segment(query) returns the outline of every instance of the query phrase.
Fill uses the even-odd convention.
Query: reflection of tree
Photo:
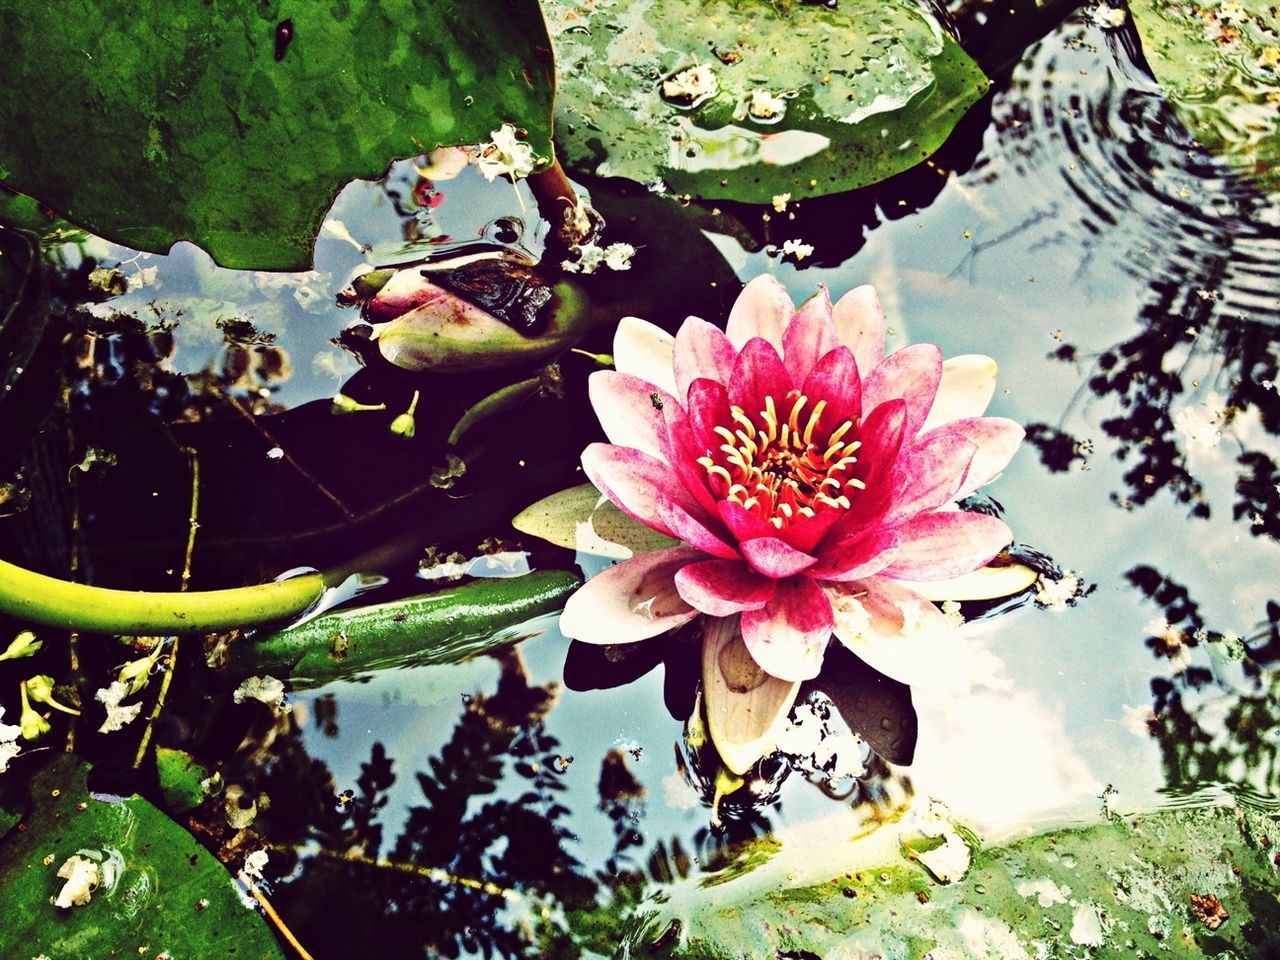
[[[369,939],[375,923],[378,955],[386,957],[436,955],[528,956],[534,935],[554,946],[559,934],[540,921],[534,903],[555,903],[566,909],[592,906],[595,886],[565,847],[572,836],[560,821],[569,811],[558,798],[564,788],[557,773],[566,763],[557,752],[558,742],[544,731],[541,722],[556,700],[554,688],[530,685],[518,653],[505,654],[498,688],[492,696],[473,696],[448,742],[417,777],[424,803],[413,807],[398,838],[384,845],[379,819],[394,777],[382,747],[376,745],[338,828],[315,833],[328,855],[305,859],[300,877],[281,889],[279,899],[297,935],[319,956],[360,956],[374,948]],[[512,787],[512,772],[526,788],[512,799],[495,795]]]
[[[1148,566],[1138,566],[1127,572],[1128,581],[1162,610],[1171,631],[1186,637],[1186,642],[1208,648],[1215,669],[1194,666],[1152,679],[1153,715],[1148,722],[1150,733],[1159,740],[1168,788],[1178,793],[1209,785],[1230,787],[1269,797],[1280,795],[1280,743],[1274,733],[1280,726],[1280,670],[1274,666],[1280,658],[1280,604],[1268,602],[1266,610],[1267,624],[1250,637],[1240,638],[1207,627],[1197,604],[1183,586]],[[1159,637],[1147,640],[1156,655],[1168,655]]]

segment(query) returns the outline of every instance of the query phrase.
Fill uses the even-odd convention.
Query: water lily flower
[[[592,403],[610,442],[591,444],[581,458],[587,477],[626,515],[683,544],[630,558],[592,579],[571,598],[560,621],[565,636],[605,645],[643,640],[703,615],[725,623],[704,630],[704,687],[709,665],[719,662],[734,692],[773,690],[769,715],[784,718],[800,682],[816,676],[832,634],[875,668],[906,683],[929,648],[906,640],[949,635],[955,627],[932,601],[976,597],[985,587],[972,580],[1013,538],[1000,518],[959,509],[956,504],[1003,471],[1021,442],[1024,430],[1010,419],[982,416],[995,388],[995,363],[986,357],[964,356],[944,362],[938,346],[918,343],[885,356],[885,317],[872,287],[858,287],[833,305],[824,287],[797,309],[776,279],[764,275],[750,282],[732,308],[725,331],[691,316],[674,337],[641,319],[624,318],[613,344],[617,370],[595,372],[588,381]],[[735,641],[743,644],[760,676],[727,652]],[[756,749],[768,749],[769,731],[760,730]],[[716,689],[706,687],[709,709]]]

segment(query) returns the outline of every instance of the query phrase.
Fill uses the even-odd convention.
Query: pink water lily
[[[885,356],[885,318],[873,288],[858,287],[832,304],[825,287],[796,309],[779,282],[764,275],[748,283],[733,307],[725,331],[691,316],[674,337],[641,320],[625,318],[615,339],[615,371],[596,372],[589,381],[591,400],[610,443],[594,443],[583,453],[582,466],[597,488],[627,515],[682,544],[628,559],[592,579],[570,599],[560,624],[567,637],[611,645],[652,637],[699,616],[740,619],[741,640],[763,673],[790,684],[816,676],[832,634],[889,675],[910,673],[894,643],[923,622],[945,620],[928,585],[978,571],[1011,541],[1011,531],[1000,518],[958,509],[956,503],[1004,470],[1024,435],[1013,420],[982,416],[994,390],[995,364],[986,357],[966,356],[944,363],[939,347],[918,343]]]

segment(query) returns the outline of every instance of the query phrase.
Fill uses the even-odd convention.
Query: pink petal
[[[671,472],[668,466],[655,458],[630,448],[593,442],[584,451],[581,458],[584,471],[595,486],[625,514],[659,532],[669,536],[676,536],[661,518],[658,502],[659,495],[669,495],[671,488]]]
[[[852,351],[860,374],[864,377],[884,358],[885,332],[885,317],[878,298],[873,287],[869,285],[862,285],[848,292],[837,301],[832,309],[839,342]]]
[[[880,404],[899,397],[906,401],[907,417],[905,435],[908,439],[914,438],[923,424],[934,401],[941,375],[942,363],[941,352],[937,346],[930,344],[916,344],[898,351],[888,357],[863,378],[862,391],[863,409],[870,411]]]
[[[777,579],[791,576],[807,569],[816,563],[817,559],[811,555],[795,549],[775,536],[740,541],[739,546],[743,555],[752,567],[763,575]]]
[[[781,350],[785,326],[795,311],[793,303],[779,281],[774,276],[763,274],[748,282],[731,309],[726,328],[727,337],[734,347],[742,349],[748,341],[755,337],[763,338]]]
[[[892,523],[920,513],[928,512],[956,499],[977,451],[977,446],[960,433],[937,431],[926,435],[906,449],[899,457],[894,481],[898,489],[893,503],[884,518],[884,522]]]
[[[953,433],[963,436],[977,448],[965,480],[955,495],[954,499],[962,499],[993,479],[1009,464],[1021,444],[1025,432],[1019,424],[1006,418],[988,417],[976,417],[953,421],[938,429],[937,433]],[[921,439],[934,434],[932,430]]]
[[[766,409],[765,397],[773,397],[774,408],[780,419],[784,419],[790,411],[783,408],[787,394],[793,387],[792,380],[775,347],[765,340],[757,338],[750,341],[744,346],[736,359],[729,385],[729,397],[731,402],[742,409],[749,417],[756,418]]]
[[[727,616],[747,610],[759,610],[775,593],[775,581],[755,573],[740,561],[714,559],[689,564],[679,570],[675,577],[675,585],[681,597],[697,610],[712,616]]]
[[[597,371],[588,378],[589,397],[598,419],[611,443],[636,449],[661,459],[665,424],[662,410],[666,404],[674,402],[674,398],[657,388],[651,383],[633,375],[611,371]]]
[[[739,552],[721,537],[718,531],[713,531],[709,526],[693,516],[670,498],[660,494],[657,500],[660,520],[671,530],[673,535],[706,554],[716,557],[735,560],[739,558]]]
[[[778,582],[774,597],[760,610],[744,612],[741,616],[743,639],[754,660],[767,673],[782,680],[799,681],[813,678],[820,671],[823,655],[835,624],[831,605],[823,591],[816,583],[803,576]]]
[[[910,580],[936,580],[957,577],[981,567],[1012,541],[1012,536],[1008,526],[998,518],[972,512],[950,511],[916,516],[897,528],[902,540],[901,551],[895,561],[881,573],[887,577],[899,577]]]
[[[735,501],[724,500],[717,503],[717,514],[736,539],[740,541],[757,538],[776,536],[779,531],[757,514],[747,510]]]
[[[691,383],[687,393],[688,401],[682,408],[687,414],[692,443],[698,449],[697,456],[702,456],[715,449],[724,441],[715,431],[716,426],[730,428],[735,424],[731,415],[728,393],[725,385],[715,380],[700,378]]]
[[[903,442],[906,419],[906,406],[903,400],[891,400],[876,407],[864,421],[858,435],[862,443],[857,453],[858,461],[854,466],[854,473],[867,487],[851,497],[851,506],[833,528],[831,536],[836,539],[844,538],[859,529],[878,523],[892,501],[895,490],[891,482],[896,461]]]
[[[806,553],[812,553],[843,515],[837,510],[821,510],[812,517],[799,517],[786,526],[776,531],[775,535],[790,546]],[[757,532],[754,536],[762,535]],[[763,535],[772,535],[767,532]]]
[[[691,620],[698,614],[678,595],[674,580],[677,570],[698,558],[697,552],[684,546],[645,553],[627,560],[604,571],[589,581],[570,597],[560,618],[560,630],[567,637],[595,644],[615,644],[633,642],[655,636]]]
[[[717,519],[717,501],[709,489],[707,472],[697,459],[708,454],[711,446],[696,439],[691,417],[678,402],[664,405],[665,436],[663,437],[662,456],[674,472],[673,478],[700,508],[689,512],[703,522]],[[708,404],[699,408],[700,413],[714,416],[715,404]],[[721,404],[727,418],[728,405],[726,401]],[[701,380],[694,382],[710,384],[714,381]],[[710,435],[718,444],[719,438],[714,434]],[[724,393],[722,386],[719,391],[722,401]],[[707,430],[712,424],[704,424],[702,429]]]
[[[614,365],[618,372],[631,374],[651,383],[668,393],[675,393],[675,379],[673,373],[673,359],[674,339],[670,334],[653,324],[635,317],[623,317],[616,328],[613,345]]]
[[[825,441],[832,431],[846,420],[859,421],[862,409],[860,376],[852,352],[842,345],[823,354],[803,380],[802,392],[811,402],[801,416],[806,421],[819,401],[826,401],[826,408],[815,429],[815,441],[820,438]]]
[[[783,336],[783,359],[794,383],[803,383],[819,359],[839,345],[832,315],[832,306],[827,288],[821,284],[817,293],[804,302],[788,323]]]
[[[880,527],[866,530],[824,547],[818,564],[806,571],[806,575],[816,580],[838,582],[862,579],[879,573],[895,560],[900,550],[900,538],[893,529]]]
[[[696,317],[688,317],[678,331],[674,345],[674,372],[678,397],[685,398],[692,382],[699,378],[705,378],[728,384],[737,352],[723,332],[711,324]]]

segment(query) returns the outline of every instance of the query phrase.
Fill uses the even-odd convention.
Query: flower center
[[[850,493],[866,486],[851,473],[861,441],[845,438],[856,425],[848,419],[824,436],[817,434],[827,403],[821,399],[809,409],[809,398],[793,389],[783,401],[791,405],[788,417],[780,419],[774,397],[766,396],[763,409],[754,419],[737,405],[730,408],[736,428],[717,426],[714,431],[726,442],[697,461],[707,472],[712,492],[720,499],[734,501],[779,529],[825,509],[846,509],[851,506]]]

